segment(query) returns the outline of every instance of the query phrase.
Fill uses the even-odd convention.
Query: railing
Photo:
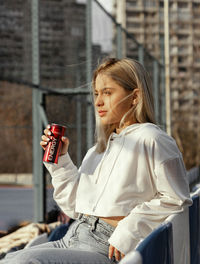
[[[198,183],[200,183],[200,167],[193,167],[195,168],[191,168],[188,172],[187,170],[187,176],[190,187],[190,189],[192,192],[194,188],[196,188]]]
[[[119,264],[152,264],[150,263],[158,264],[162,263],[171,264],[196,264],[200,263],[200,199],[200,189],[197,189],[195,195],[191,193],[191,197],[193,201],[193,205],[186,209],[181,213],[172,215],[164,222],[154,230],[137,246],[135,250],[130,253],[121,260]]]

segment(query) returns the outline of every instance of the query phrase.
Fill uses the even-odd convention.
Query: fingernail
[[[48,133],[49,137],[51,134],[50,130]]]
[[[44,142],[44,143],[46,146],[48,142]]]
[[[51,126],[48,124],[47,127],[49,130]]]
[[[47,141],[50,141],[50,138],[47,138]]]

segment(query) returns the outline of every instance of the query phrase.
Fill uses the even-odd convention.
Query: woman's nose
[[[101,96],[98,95],[95,101],[95,106],[98,106],[96,107],[101,106],[104,104],[104,103]]]

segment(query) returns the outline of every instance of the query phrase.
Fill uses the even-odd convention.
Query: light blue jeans
[[[108,240],[115,228],[96,217],[92,216],[87,216],[81,215],[78,220],[72,223],[68,231],[64,237],[60,240],[46,243],[35,246],[17,251],[12,253],[7,254],[5,258],[0,261],[1,264],[55,264],[106,264],[115,263],[115,260],[109,260],[108,256],[108,252],[109,246]]]

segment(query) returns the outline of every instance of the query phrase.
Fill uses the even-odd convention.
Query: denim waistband
[[[88,215],[80,214],[79,217],[79,219],[84,221],[85,222],[89,224],[95,228],[98,227],[98,224],[102,226],[100,227],[102,227],[111,232],[113,232],[115,229],[116,228],[102,220],[98,217],[96,216]]]

